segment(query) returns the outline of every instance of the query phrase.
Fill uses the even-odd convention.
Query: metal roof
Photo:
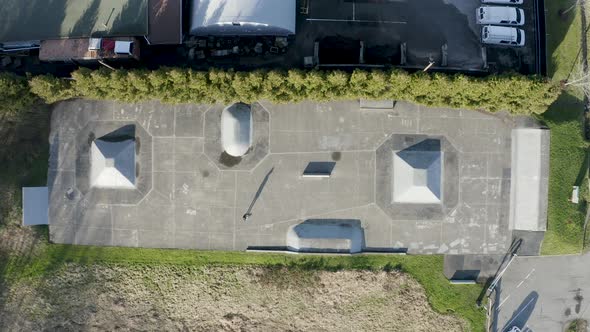
[[[45,0],[3,0],[0,9],[0,42],[8,42],[34,40],[112,36],[142,36],[148,34],[148,0],[55,0],[51,1]]]
[[[192,15],[190,33],[194,35],[284,35],[295,34],[296,22],[296,0],[192,0],[191,15]]]

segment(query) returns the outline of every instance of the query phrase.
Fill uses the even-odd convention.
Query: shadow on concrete
[[[259,198],[270,177],[274,170],[273,166],[265,176],[258,189],[249,207],[244,216],[244,219],[247,219],[251,214],[253,208],[256,202]]]
[[[491,317],[488,318],[492,321],[491,322],[490,331],[498,332],[498,328],[497,324],[498,324],[499,309],[498,311],[496,307],[498,303],[500,303],[502,291],[501,290],[502,279],[497,284],[496,291],[492,292],[492,294],[490,294],[490,300],[494,302],[492,302],[487,305],[494,305],[491,309]],[[487,289],[487,287],[482,291],[485,293]],[[493,280],[493,278],[490,278],[490,284]]]
[[[330,175],[333,171],[334,167],[335,169],[336,162],[310,162],[306,167],[303,173],[305,175]]]
[[[544,240],[545,231],[531,231],[513,230],[512,235],[514,241],[519,241],[521,244],[518,249],[516,253],[520,256],[536,256],[540,255],[542,241]]]
[[[515,326],[522,330],[525,326],[531,315],[535,307],[538,300],[539,295],[536,291],[532,291],[523,301],[519,307],[514,311],[512,317],[508,321],[501,331],[508,331]]]
[[[451,280],[477,280],[480,273],[480,270],[458,270],[452,275]]]
[[[507,252],[504,256],[497,269],[493,277],[488,278],[485,282],[481,292],[480,293],[476,302],[478,306],[482,304],[483,300],[486,295],[493,296],[493,294],[490,294],[488,291],[494,279],[498,276],[502,269],[509,261],[515,253],[517,253],[520,248],[522,244],[522,239],[513,239],[511,244]],[[501,281],[501,279],[494,288],[496,291],[494,296],[499,297]]]

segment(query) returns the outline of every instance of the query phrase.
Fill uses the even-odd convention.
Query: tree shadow
[[[109,36],[130,36],[147,34],[148,14],[148,1],[140,0],[135,0],[131,1],[127,1],[122,8],[119,14],[111,18],[112,22],[112,26],[109,32]],[[136,33],[132,33],[133,30]],[[144,33],[138,33],[142,31]]]
[[[85,9],[83,13],[73,26],[69,32],[69,35],[77,37],[87,36],[89,33],[93,31],[93,27],[95,27],[98,19],[98,14],[101,0],[93,0],[89,6]],[[94,35],[94,33],[91,34]]]
[[[568,91],[563,91],[555,101],[550,106],[546,112],[538,116],[540,121],[545,125],[556,124],[564,122],[576,121],[580,122],[582,120],[583,112],[583,104],[579,99]],[[580,135],[583,135],[583,130],[580,126]]]
[[[0,8],[0,12],[2,19],[2,25],[0,28],[0,40],[7,41],[16,41],[36,39],[44,39],[43,37],[53,36],[53,38],[61,36],[61,32],[60,27],[66,15],[66,0],[29,0],[25,1],[19,0],[11,0],[9,1],[2,1]]]
[[[569,30],[569,28],[572,24],[576,15],[577,8],[570,11],[564,15],[560,15],[560,10],[565,9],[574,4],[575,0],[571,0],[569,1],[545,1],[545,10],[546,8],[545,18],[546,26],[551,27],[551,30],[546,33],[548,33],[547,44],[548,56],[550,55],[548,70],[548,76],[551,77],[555,74],[557,67],[557,61],[558,55],[553,54],[561,43]]]

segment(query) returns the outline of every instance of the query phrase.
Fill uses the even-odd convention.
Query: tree
[[[13,117],[30,107],[39,99],[30,91],[26,78],[17,76],[9,73],[0,73],[0,116],[7,117]]]

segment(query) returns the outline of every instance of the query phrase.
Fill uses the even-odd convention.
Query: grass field
[[[48,277],[23,280],[12,288],[11,293],[18,296],[9,296],[1,315],[0,330],[89,330],[218,331],[435,331],[464,331],[470,328],[468,323],[459,317],[435,313],[428,304],[423,287],[407,274],[396,271],[345,270],[339,271],[297,270],[281,267],[242,266],[233,264],[229,266],[157,265],[130,265],[120,266],[100,264],[89,265],[67,264],[58,273]]]
[[[582,247],[583,225],[587,203],[583,200],[577,205],[569,202],[573,185],[578,185],[582,188],[587,187],[587,160],[586,153],[588,144],[584,140],[582,136],[581,107],[581,102],[579,98],[573,95],[564,93],[552,107],[542,116],[542,120],[551,128],[551,148],[549,190],[548,227],[542,247],[542,254],[566,254],[580,252]]]
[[[263,267],[268,269],[285,268],[285,279],[291,274],[295,276],[302,272],[317,271],[326,271],[330,272],[350,270],[377,271],[401,271],[415,278],[424,288],[428,301],[437,312],[456,315],[468,321],[471,330],[481,330],[484,325],[484,312],[474,305],[483,288],[478,285],[451,286],[442,273],[443,267],[443,260],[441,256],[382,256],[378,255],[346,257],[324,256],[294,256],[229,252],[204,252],[200,251],[94,247],[59,245],[50,245],[43,242],[35,244],[36,249],[26,251],[29,255],[16,254],[5,256],[3,275],[7,284],[17,284],[25,280],[40,280],[61,273],[64,267],[70,264],[89,266],[98,265],[137,268],[143,266],[149,267],[166,266],[191,267],[218,266],[235,267],[246,266]]]
[[[584,199],[578,206],[569,202],[573,186],[578,185],[585,189],[587,181],[587,156],[588,145],[583,138],[583,97],[579,91],[571,90],[564,92],[548,111],[539,117],[551,128],[551,149],[548,218],[548,227],[542,247],[542,254],[549,255],[578,253],[582,250],[583,227],[587,204]],[[572,72],[579,69],[581,37],[582,32],[580,11],[577,7],[562,18],[558,13],[559,9],[570,7],[573,1],[546,1],[547,43],[549,57],[548,62],[548,72],[553,81],[557,83],[568,78]]]
[[[580,38],[582,29],[580,12],[578,8],[570,11],[563,17],[558,14],[559,10],[571,6],[576,1],[566,0],[552,0],[550,1],[545,1],[546,11],[547,44],[548,62],[548,76],[557,81],[565,79],[569,76],[571,70],[574,65],[580,49]]]

